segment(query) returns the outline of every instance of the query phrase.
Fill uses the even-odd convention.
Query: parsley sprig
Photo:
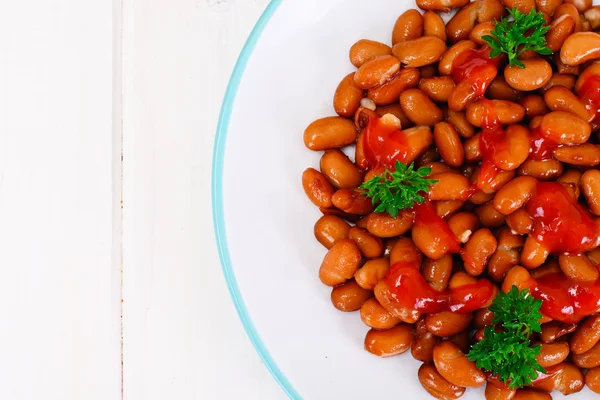
[[[413,207],[414,203],[422,204],[425,200],[423,194],[428,192],[429,186],[439,181],[424,178],[431,172],[431,167],[422,167],[416,170],[414,168],[414,163],[407,165],[396,160],[395,171],[389,171],[387,168],[382,176],[376,176],[369,180],[363,183],[360,187],[368,197],[370,197],[373,204],[377,206],[374,212],[386,212],[393,217],[397,217],[399,211]]]
[[[539,320],[541,316],[539,310],[542,302],[533,298],[527,289],[520,291],[514,285],[507,294],[499,293],[489,310],[494,313],[495,317],[493,321],[494,326],[484,328],[484,339],[473,346],[467,357],[476,363],[477,367],[491,373],[511,388],[519,388],[532,383],[538,376],[538,371],[543,373],[547,372],[538,363],[536,357],[540,352],[541,345],[531,346],[530,334],[541,331]]]
[[[545,35],[549,29],[549,26],[544,26],[545,22],[542,13],[534,10],[527,14],[520,12],[516,7],[508,10],[514,21],[504,18],[495,22],[495,29],[491,31],[491,35],[486,35],[481,38],[488,43],[492,50],[490,54],[491,57],[497,57],[504,53],[508,55],[509,66],[525,67],[523,63],[517,58],[525,51],[532,50],[541,55],[549,55],[553,52],[547,47]]]

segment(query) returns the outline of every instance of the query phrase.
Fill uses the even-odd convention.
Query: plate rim
[[[221,266],[229,292],[239,318],[253,346],[270,373],[286,394],[291,400],[303,400],[292,385],[271,356],[253,324],[239,289],[231,261],[228,247],[224,220],[223,199],[223,166],[225,147],[230,120],[238,88],[250,57],[264,29],[283,0],[271,0],[257,21],[243,47],[230,77],[220,111],[213,150],[212,173],[211,183],[213,219],[213,225]]]

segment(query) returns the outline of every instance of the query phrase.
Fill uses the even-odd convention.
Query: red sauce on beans
[[[451,253],[458,253],[460,250],[460,243],[446,221],[444,219],[437,215],[436,211],[431,202],[424,202],[426,203],[414,205],[413,209],[415,212],[415,224],[422,224],[426,226],[437,233],[437,237],[439,241],[438,245],[443,242]]]
[[[405,262],[400,262],[391,266],[387,276],[385,282],[391,294],[391,298],[397,302],[399,306],[424,313],[436,313],[444,311],[450,311],[464,314],[472,312],[480,308],[489,301],[493,293],[493,286],[488,280],[482,279],[475,283],[442,292],[435,291],[425,280],[421,274],[418,265]]]
[[[391,170],[395,167],[396,160],[405,163],[410,149],[407,143],[406,136],[403,131],[382,122],[381,118],[376,116],[372,116],[364,130],[364,154],[370,168],[384,167]]]
[[[592,112],[595,116],[594,121],[599,123],[600,119],[600,76],[596,75],[591,75],[584,81],[578,92],[579,97],[582,102],[586,107],[587,110]]]
[[[582,282],[567,278],[562,274],[550,274],[537,279],[530,279],[527,285],[529,287],[533,297],[542,301],[541,311],[545,315],[553,319],[566,323],[576,323],[585,317],[593,314],[600,310],[600,281],[592,282]]]
[[[473,86],[478,97],[483,97],[489,85],[496,75],[498,66],[500,61],[500,57],[490,58],[490,53],[491,49],[487,46],[480,49],[470,49],[459,54],[453,62],[452,73],[452,77],[457,84],[468,80]]]
[[[530,143],[530,158],[537,160],[545,160],[551,158],[553,152],[556,148],[560,147],[558,143],[550,139],[542,131],[539,127],[532,131],[530,135],[531,140]]]
[[[572,198],[568,192],[560,183],[552,182],[539,182],[533,197],[525,204],[525,209],[533,219],[533,229],[530,235],[547,248],[551,253],[581,253],[595,248],[598,240],[598,229],[594,220],[589,212]]]
[[[484,104],[485,105],[481,128],[482,128],[479,141],[482,158],[481,168],[477,184],[478,188],[483,187],[492,183],[500,171],[495,165],[493,160],[494,156],[497,151],[505,151],[509,146],[506,136],[496,113],[493,108],[493,104],[485,99]]]

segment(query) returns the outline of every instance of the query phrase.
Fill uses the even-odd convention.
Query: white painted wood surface
[[[252,348],[232,305],[218,260],[211,219],[210,180],[212,147],[220,104],[229,75],[243,43],[268,0],[122,0],[104,1],[82,0],[12,2],[0,15],[0,308],[0,400],[241,399],[281,400],[285,397]]]
[[[124,2],[124,214],[124,397],[131,400],[162,399],[238,399],[284,400],[285,396],[262,364],[246,336],[229,297],[218,259],[213,233],[210,199],[210,179],[212,148],[218,113],[228,78],[242,46],[268,0],[135,0]]]

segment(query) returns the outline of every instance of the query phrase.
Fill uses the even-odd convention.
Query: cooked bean
[[[584,12],[592,7],[592,0],[565,0],[565,3],[569,3],[574,5],[580,13],[584,13]]]
[[[549,30],[546,35],[547,46],[554,52],[559,52],[565,41],[574,31],[576,27],[575,19],[569,14],[565,14],[557,18],[555,18],[551,25]]]
[[[334,215],[323,215],[316,223],[314,227],[314,235],[319,242],[329,250],[337,241],[348,238],[348,234],[351,228],[349,224],[341,218]]]
[[[437,180],[437,182],[431,185],[429,189],[429,200],[467,200],[470,194],[470,189],[471,185],[469,179],[457,173],[451,172],[445,172],[429,176],[433,179]]]
[[[508,84],[516,90],[525,91],[532,91],[544,87],[550,80],[552,76],[552,69],[549,63],[545,60],[541,58],[531,58],[523,61],[524,68],[516,66],[507,66],[504,71],[504,76]]]
[[[466,243],[469,239],[472,233],[476,231],[480,227],[480,223],[479,218],[475,215],[469,212],[459,212],[451,217],[447,222],[449,227],[453,232],[461,243]]]
[[[589,389],[594,392],[598,394],[600,394],[600,367],[590,368],[586,373],[585,378],[585,382]]]
[[[516,125],[511,125],[505,129],[505,136],[501,143],[505,143],[505,146],[498,146],[493,153],[491,158],[495,166],[505,171],[511,171],[516,169],[525,162],[529,155],[529,149],[530,137],[528,129],[522,125],[514,124]]]
[[[372,235],[365,229],[356,226],[351,228],[349,232],[348,237],[356,243],[364,257],[370,259],[380,257],[383,253],[383,242],[379,237]]]
[[[564,146],[553,151],[554,158],[562,162],[574,165],[589,166],[594,166],[600,164],[600,149],[598,146],[591,143],[584,143],[584,144],[573,146]]]
[[[523,246],[524,240],[521,236],[513,233],[509,229],[503,228],[498,234],[498,244],[496,252],[491,256],[488,265],[488,275],[495,281],[500,282],[506,275],[507,271],[519,263],[520,253],[521,247]]]
[[[504,385],[498,385],[488,381],[485,390],[485,400],[510,400],[514,398],[516,394],[517,390],[515,389],[510,389]]]
[[[351,73],[342,79],[335,92],[333,102],[336,113],[343,117],[353,117],[357,110],[359,109],[361,100],[364,96],[364,91],[355,84],[354,79],[354,73]]]
[[[433,348],[440,342],[440,338],[432,333],[427,329],[425,319],[421,318],[415,325],[415,338],[411,348],[411,355],[417,360],[425,362],[429,362],[433,361]]]
[[[461,40],[465,40],[469,38],[470,34],[474,27],[478,16],[478,7],[477,2],[473,2],[467,4],[456,13],[446,25],[446,31],[449,43],[455,43]]]
[[[487,202],[493,198],[493,194],[495,193],[507,183],[511,181],[514,178],[516,174],[514,170],[510,171],[506,171],[500,170],[492,177],[482,182],[479,179],[479,175],[482,169],[478,169],[473,177],[473,182],[477,182],[477,186],[480,191],[490,196],[488,197],[481,198],[485,201],[481,202],[475,202],[473,199],[477,193],[476,192],[470,200],[474,204],[482,204]]]
[[[600,6],[594,6],[584,12],[584,17],[589,21],[591,29],[595,30],[599,28],[600,28]]]
[[[462,53],[471,49],[475,49],[477,46],[473,41],[469,40],[464,40],[458,42],[449,48],[444,54],[441,58],[438,64],[438,70],[441,75],[450,75],[451,73],[454,61],[458,55],[462,54]]]
[[[393,54],[404,64],[408,67],[420,67],[432,64],[440,60],[441,57],[446,50],[446,45],[444,41],[435,36],[424,36],[416,39],[398,42],[394,45],[392,49]]]
[[[421,37],[423,33],[423,18],[419,11],[413,9],[409,9],[398,17],[393,28],[392,37],[392,44],[395,44],[399,42],[415,39]]]
[[[354,44],[350,49],[349,56],[351,63],[358,68],[367,62],[384,55],[392,55],[391,47],[383,43],[365,39],[361,39]]]
[[[496,194],[493,201],[494,208],[501,213],[505,215],[508,215],[520,208],[530,199],[534,192],[537,184],[537,180],[529,176],[522,176],[514,179],[502,187]]]
[[[593,32],[579,32],[569,36],[565,41],[561,49],[561,60],[568,65],[579,65],[589,60],[600,58],[600,34]]]
[[[308,126],[304,133],[304,142],[307,148],[316,151],[342,147],[354,143],[357,137],[357,132],[353,123],[345,118],[337,117],[326,117],[315,121]]]
[[[384,278],[389,270],[390,264],[389,259],[385,258],[379,258],[367,261],[361,268],[356,271],[354,277],[358,285],[364,289],[373,290],[378,282]]]
[[[492,326],[493,321],[494,317],[494,313],[490,311],[490,310],[486,308],[482,308],[474,312],[473,326],[477,329],[483,328],[487,326]]]
[[[521,12],[525,14],[527,14],[531,12],[532,8],[535,8],[535,1],[533,0],[502,0],[502,2],[506,8],[511,9],[515,7]]]
[[[589,350],[583,353],[579,354],[573,354],[572,359],[573,362],[577,367],[586,369],[593,368],[600,366],[600,343],[598,343]]]
[[[380,330],[389,329],[401,323],[401,320],[391,315],[388,311],[383,308],[376,298],[371,297],[363,303],[360,309],[361,320],[369,327]]]
[[[546,247],[530,236],[525,241],[521,255],[521,265],[528,269],[533,269],[538,267],[544,263],[548,257],[550,252]]]
[[[398,262],[405,262],[412,263],[420,265],[422,261],[422,255],[417,249],[415,245],[411,239],[406,237],[401,237],[396,243],[392,249],[390,255],[390,264],[392,265]]]
[[[577,329],[577,324],[567,324],[557,321],[554,321],[542,324],[540,337],[544,342],[549,343],[553,342],[558,339],[573,332]]]
[[[425,36],[434,36],[439,38],[444,42],[446,42],[447,36],[445,30],[445,24],[443,20],[437,12],[431,11],[426,11],[423,15],[423,20],[424,26],[423,28]]]
[[[495,210],[492,202],[488,202],[475,208],[475,213],[479,218],[483,227],[488,228],[498,228],[505,224],[506,217],[502,214]]]
[[[437,73],[437,64],[433,63],[435,64],[429,64],[418,68],[420,72],[422,78],[428,79],[429,78],[435,77]]]
[[[382,85],[391,80],[400,70],[400,61],[395,57],[391,55],[384,55],[376,58],[363,64],[354,75],[355,84],[362,89],[370,89],[376,86]]]
[[[511,87],[506,81],[502,75],[497,75],[490,84],[486,92],[486,93],[491,99],[511,101],[512,102],[516,102],[522,96],[522,92]]]
[[[481,96],[477,87],[487,87],[497,75],[497,70],[495,66],[489,64],[478,69],[477,76],[478,84],[474,85],[468,80],[464,80],[457,85],[451,94],[448,100],[448,107],[454,111],[461,111],[474,102],[478,100]]]
[[[573,170],[566,170],[557,180],[557,182],[562,183],[569,184],[575,191],[575,197],[578,199],[580,195],[580,190],[582,175],[581,171]]]
[[[433,397],[440,400],[451,400],[460,398],[465,392],[466,388],[451,383],[441,376],[434,366],[430,364],[424,364],[419,368],[418,375],[419,381],[425,390]]]
[[[354,280],[350,280],[334,288],[331,293],[331,301],[335,308],[341,311],[350,312],[359,310],[366,300],[373,296],[372,291],[360,287]]]
[[[373,100],[377,106],[389,105],[398,101],[400,94],[405,90],[416,86],[419,82],[420,74],[418,69],[414,68],[404,68],[393,78],[388,82],[380,86],[375,87],[368,90],[367,97]],[[403,112],[398,116],[395,112],[391,112],[400,119],[403,129],[412,126],[412,123],[405,121],[401,116],[405,116]]]
[[[517,123],[523,119],[525,115],[525,109],[517,103],[504,100],[491,100],[491,105],[493,105],[493,109],[496,114],[498,119],[501,124],[506,125]],[[484,119],[484,114],[488,106],[483,101],[476,101],[468,106],[466,112],[466,116],[469,122],[474,126],[481,127]]]
[[[535,117],[543,115],[549,112],[549,110],[546,105],[543,98],[538,95],[529,95],[524,97],[519,100],[519,104],[525,108],[526,116],[530,120]]]
[[[581,391],[584,385],[584,378],[581,370],[572,364],[567,362],[565,362],[548,369],[546,378],[536,380],[533,385],[534,388],[541,389],[550,392],[554,390],[559,390],[562,394],[567,395]]]
[[[367,351],[379,357],[389,357],[401,354],[408,350],[412,343],[414,335],[413,328],[407,324],[402,323],[386,330],[378,330],[372,329],[366,334],[364,345]]]
[[[593,120],[595,113],[590,112],[582,102],[568,89],[562,86],[554,86],[546,91],[544,94],[544,98],[545,102],[552,111],[563,111],[572,113],[589,122]]]
[[[582,354],[586,352],[596,345],[600,340],[600,315],[594,315],[589,317],[588,317],[580,323],[577,329],[571,338],[570,343],[572,354]]]
[[[582,28],[581,18],[579,12],[575,6],[566,2],[557,7],[553,15],[554,20],[558,19],[562,16],[566,14],[571,16],[575,23],[575,27],[574,32],[581,32]]]
[[[440,292],[446,290],[450,278],[452,274],[453,262],[451,254],[447,254],[437,260],[433,260],[428,258],[425,259],[421,268],[421,273],[424,278],[430,285],[433,289]]]
[[[417,125],[433,126],[437,123],[442,121],[444,117],[440,108],[435,105],[424,92],[418,89],[407,89],[400,96],[400,103],[404,112],[408,117],[412,121]]]
[[[427,78],[421,79],[419,83],[419,88],[432,100],[436,102],[447,102],[450,95],[455,86],[454,80],[448,76],[437,77]]]
[[[325,152],[322,157],[320,163],[320,167],[321,171],[329,181],[337,188],[341,188],[352,189],[358,187],[363,182],[363,178],[362,174],[352,161],[341,151],[337,149],[333,149]]]
[[[449,111],[449,116],[448,114],[447,120],[455,129],[461,138],[466,139],[473,137],[474,133],[474,128],[468,121],[464,112],[459,112]]]
[[[568,343],[564,342],[556,342],[554,343],[542,343],[541,346],[540,353],[536,357],[539,364],[544,368],[552,367],[561,363],[568,357],[570,350]]]
[[[412,123],[404,113],[399,103],[394,103],[396,104],[392,104],[385,106],[378,106],[375,112],[380,116],[387,114],[391,114],[398,118],[401,122],[402,129],[406,129],[412,127],[413,125]],[[410,68],[405,70],[411,70]],[[398,102],[398,99],[394,100]]]
[[[518,168],[518,175],[523,176],[530,176],[542,181],[557,179],[562,174],[564,169],[563,165],[560,161],[553,159],[540,160],[528,159]]]
[[[464,161],[464,149],[457,132],[452,125],[446,122],[440,122],[435,125],[433,134],[435,143],[439,151],[442,158],[447,165],[455,167],[459,167]]]
[[[581,178],[581,184],[582,190],[587,201],[590,211],[595,215],[600,215],[600,171],[596,169],[590,169],[583,174]]]
[[[386,213],[373,213],[367,216],[366,221],[366,229],[372,234],[381,238],[388,238],[402,235],[412,228],[414,215],[411,210],[404,210],[399,212],[398,216],[395,219]]]
[[[453,384],[466,387],[478,387],[483,385],[486,381],[486,377],[484,373],[475,366],[475,363],[467,359],[466,355],[453,343],[447,341],[443,341],[434,348],[433,354],[435,367],[444,378]]]
[[[471,275],[476,276],[480,275],[484,271],[488,261],[491,256],[497,249],[497,241],[495,237],[488,228],[483,228],[473,233],[464,247],[461,256],[464,262],[464,269]]]
[[[483,46],[488,42],[483,41],[483,36],[490,35],[492,30],[494,30],[495,26],[493,22],[483,22],[475,25],[470,34],[469,39],[471,40],[479,46]]]
[[[352,278],[359,266],[362,258],[359,248],[351,239],[342,239],[335,243],[326,255],[321,265],[319,272],[319,277],[324,284],[330,286],[337,286]]]
[[[517,389],[516,393],[512,399],[515,400],[552,400],[552,396],[549,393],[537,390],[527,389]]]
[[[435,205],[437,215],[442,218],[446,219],[459,210],[463,207],[465,202],[461,200],[445,200],[441,201],[437,201]]]
[[[563,0],[536,0],[536,9],[549,15],[552,15],[556,9],[557,8],[563,3]]]
[[[459,314],[448,311],[444,311],[433,314],[428,314],[425,319],[426,326],[429,331],[435,335],[441,337],[447,337],[461,332],[467,328],[472,320],[472,314]]]
[[[368,214],[373,211],[374,207],[371,201],[371,199],[358,190],[346,189],[340,189],[333,194],[332,199],[333,205],[339,209],[350,214],[356,214],[363,215]]]
[[[530,215],[523,209],[519,209],[506,217],[506,221],[507,225],[515,234],[522,235],[529,234],[533,227],[533,221]]]
[[[331,207],[332,203],[332,197],[334,193],[333,187],[322,173],[312,168],[308,168],[303,172],[302,181],[303,188],[310,201],[318,207]]]

